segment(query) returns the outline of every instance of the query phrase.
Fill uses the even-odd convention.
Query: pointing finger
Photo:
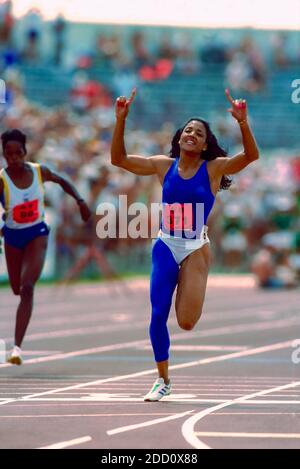
[[[130,105],[133,101],[136,95],[136,89],[135,87],[132,91],[131,95],[128,101],[128,102]]]
[[[230,96],[230,92],[228,88],[226,88],[225,93],[228,100],[231,104],[234,104],[234,101],[231,95]]]

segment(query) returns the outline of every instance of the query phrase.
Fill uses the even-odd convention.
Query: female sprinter
[[[25,162],[26,148],[26,135],[17,129],[5,131],[1,136],[4,157],[8,166],[0,171],[0,199],[5,211],[4,218],[5,224],[2,230],[9,280],[12,289],[15,295],[20,295],[20,302],[17,309],[15,333],[15,344],[8,361],[13,364],[22,365],[21,347],[24,336],[29,323],[33,307],[34,287],[41,274],[45,258],[49,229],[44,220],[44,190],[43,183],[49,181],[59,184],[65,192],[72,196],[77,202],[82,220],[87,221],[92,213],[73,185],[64,178],[45,167],[35,163]]]
[[[259,158],[258,149],[247,119],[247,106],[245,100],[234,100],[230,95],[229,90],[224,91],[232,107],[228,110],[240,126],[243,144],[243,152],[227,159],[225,151],[221,149],[207,122],[197,118],[191,118],[173,137],[170,157],[162,155],[147,157],[127,155],[124,142],[124,134],[126,118],[135,95],[134,89],[130,98],[120,97],[115,101],[116,122],[112,139],[111,156],[112,164],[139,175],[157,175],[162,185],[162,197],[163,209],[161,229],[152,249],[152,267],[150,293],[152,309],[150,328],[150,336],[159,377],[148,394],[144,397],[144,401],[157,401],[171,392],[171,385],[168,373],[168,364],[170,340],[167,326],[167,322],[174,291],[177,285],[175,309],[179,326],[185,330],[191,330],[200,318],[204,300],[210,261],[210,252],[206,221],[211,210],[218,190],[230,186],[230,175],[237,173]],[[176,213],[183,205],[184,213]],[[202,213],[202,223],[199,223],[199,212]],[[181,230],[181,236],[173,236]]]

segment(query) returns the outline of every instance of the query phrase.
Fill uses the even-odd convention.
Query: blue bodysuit
[[[178,172],[178,166],[179,158],[176,158],[164,177],[162,192],[163,214],[161,228],[158,239],[154,242],[152,252],[152,268],[150,286],[150,295],[152,310],[149,333],[156,362],[164,361],[169,358],[170,339],[167,327],[167,322],[172,302],[172,298],[178,279],[180,264],[188,255],[208,242],[206,222],[215,200],[215,196],[211,192],[209,177],[207,170],[207,161],[203,162],[194,176],[188,179],[182,178]]]

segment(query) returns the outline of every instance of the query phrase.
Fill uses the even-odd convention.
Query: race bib
[[[26,202],[22,204],[18,205],[13,208],[13,220],[17,223],[22,224],[31,223],[35,221],[39,218],[39,214],[38,199],[35,200]]]
[[[163,210],[163,225],[166,230],[171,231],[182,231],[180,232],[191,230],[193,229],[193,212],[191,203],[183,203],[181,204],[177,203],[172,204],[165,204]]]

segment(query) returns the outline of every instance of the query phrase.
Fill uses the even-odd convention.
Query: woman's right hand
[[[128,99],[124,96],[118,97],[115,104],[115,109],[116,119],[126,119],[127,116],[129,111],[130,106],[134,99],[136,94],[136,89],[135,87],[132,91],[130,98]]]

